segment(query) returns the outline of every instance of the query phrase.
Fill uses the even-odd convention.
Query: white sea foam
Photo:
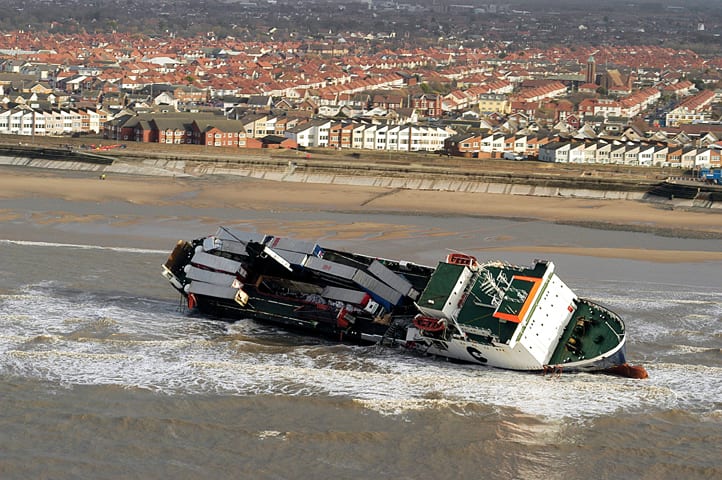
[[[514,408],[526,414],[547,418],[587,418],[622,411],[639,412],[651,409],[683,408],[702,411],[722,397],[722,369],[666,362],[648,366],[651,378],[643,381],[584,374],[565,374],[559,378],[454,364],[392,350],[330,344],[301,337],[290,337],[248,320],[231,325],[190,317],[171,306],[140,298],[135,302],[121,302],[91,294],[68,297],[51,285],[25,287],[23,291],[0,297],[0,374],[33,377],[69,385],[109,384],[148,389],[168,394],[279,395],[321,395],[349,397],[384,414],[446,406],[462,415],[474,404]]]
[[[118,247],[95,245],[60,243],[20,240],[0,239],[0,244],[9,244],[25,246],[38,247],[66,248],[73,249],[98,250],[104,250],[127,253],[167,254],[168,250],[160,250],[125,247]]]

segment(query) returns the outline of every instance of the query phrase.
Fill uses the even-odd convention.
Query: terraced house
[[[68,108],[36,109],[23,105],[0,111],[0,134],[29,135],[47,136],[70,135],[74,133],[100,133],[107,118],[108,113],[100,109],[74,109]]]
[[[721,152],[719,148],[666,145],[657,143],[637,142],[613,142],[597,141],[587,144],[574,141],[559,141],[546,144],[539,148],[539,161],[562,163],[573,163],[620,164],[634,166],[656,166],[690,168],[719,168]]]

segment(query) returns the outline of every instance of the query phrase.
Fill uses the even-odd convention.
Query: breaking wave
[[[651,379],[641,381],[599,375],[573,374],[552,377],[453,364],[396,350],[334,344],[294,335],[250,321],[228,324],[191,317],[173,303],[141,297],[127,298],[101,293],[69,292],[54,284],[30,285],[0,297],[0,375],[30,377],[66,385],[116,385],[128,388],[142,388],[166,394],[275,395],[307,396],[318,395],[347,397],[370,409],[389,414],[445,406],[461,415],[473,414],[475,405],[513,408],[527,414],[548,418],[589,418],[621,411],[632,412],[681,408],[708,414],[718,409],[722,391],[722,364],[697,365],[680,362],[680,351],[687,356],[704,355],[709,349],[689,341],[688,337],[661,347],[670,351],[669,356],[647,366]],[[638,329],[646,335],[661,326],[654,321],[637,317]],[[684,303],[695,299],[666,297],[664,301],[670,308],[684,308]],[[646,308],[647,302],[626,309]],[[608,291],[605,299],[617,303]],[[668,333],[679,327],[667,325]]]

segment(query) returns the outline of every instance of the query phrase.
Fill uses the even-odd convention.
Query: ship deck
[[[480,272],[468,292],[467,300],[458,315],[457,322],[464,327],[472,327],[473,331],[481,332],[486,331],[497,338],[499,343],[506,343],[511,339],[519,324],[517,320],[525,307],[526,301],[531,294],[536,284],[532,279],[541,279],[547,267],[544,263],[539,263],[533,268],[504,265],[485,265]],[[466,331],[468,336],[477,341],[488,343],[491,339],[487,336]],[[495,305],[499,305],[498,313]]]
[[[549,365],[561,365],[572,362],[580,361],[597,357],[609,351],[618,345],[624,336],[624,327],[621,320],[617,315],[606,309],[585,300],[579,300],[575,313],[563,332],[559,342],[549,361]]]

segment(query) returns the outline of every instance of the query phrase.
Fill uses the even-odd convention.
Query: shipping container
[[[404,296],[409,296],[414,299],[418,296],[418,292],[414,290],[410,282],[402,276],[394,272],[378,261],[374,260],[367,271]]]
[[[226,287],[203,282],[193,281],[189,286],[189,292],[198,295],[202,295],[219,298],[230,299],[234,299],[238,291],[236,288]]]
[[[334,262],[329,261],[313,256],[309,256],[304,265],[305,267],[309,269],[349,280],[352,280],[357,270],[356,268]]]
[[[392,305],[398,305],[402,297],[401,294],[379,280],[364,272],[359,270],[357,270],[352,279],[357,284],[361,286],[377,301],[383,305],[389,310]]]
[[[188,270],[186,273],[187,278],[196,281],[230,287],[236,278],[236,276],[230,274],[211,271],[202,269],[188,265]]]
[[[319,245],[313,242],[304,241],[280,237],[273,237],[265,243],[270,248],[302,253],[315,256],[321,256],[322,249]]]
[[[191,259],[191,263],[195,265],[205,266],[206,267],[215,270],[235,274],[241,266],[241,263],[233,260],[206,253],[198,250]]]
[[[307,254],[294,251],[290,251],[277,248],[273,248],[272,250],[290,264],[297,266],[303,266],[308,256]],[[271,250],[268,246],[265,248]]]
[[[246,244],[236,241],[228,239],[220,240],[220,247],[217,247],[218,250],[222,252],[240,255],[247,255]]]
[[[357,305],[363,305],[367,301],[369,296],[366,292],[362,291],[332,286],[326,286],[320,295],[328,299],[340,301]]]

